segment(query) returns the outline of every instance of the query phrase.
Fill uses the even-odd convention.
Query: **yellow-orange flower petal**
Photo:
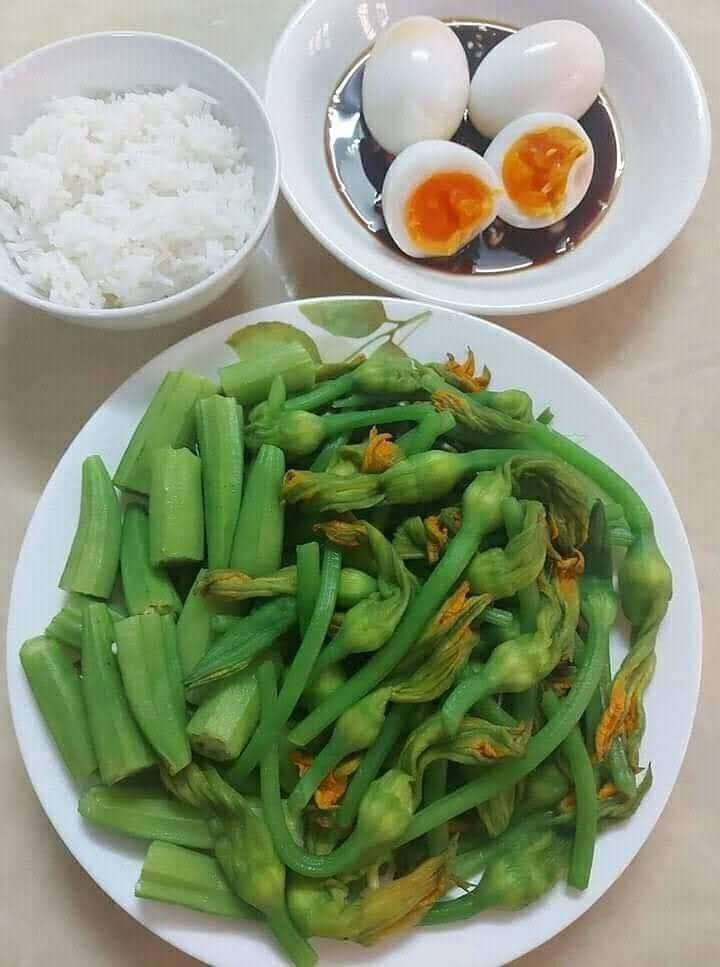
[[[332,543],[345,547],[358,547],[363,543],[367,535],[365,524],[361,522],[351,522],[335,520],[316,524],[313,528],[316,532],[321,533]]]
[[[443,524],[438,516],[429,516],[424,521],[426,536],[426,552],[429,563],[434,564],[437,562],[447,546],[448,540],[448,528]]]
[[[485,365],[482,372],[479,376],[475,374],[475,359],[473,351],[468,347],[465,363],[459,363],[451,352],[447,354],[447,362],[444,368],[460,383],[463,390],[470,392],[485,390],[489,384],[491,379],[491,373]]]
[[[388,469],[396,463],[403,459],[403,454],[400,448],[393,441],[391,433],[379,433],[376,427],[373,427],[370,432],[368,441],[362,458],[360,470],[364,473],[381,473]]]

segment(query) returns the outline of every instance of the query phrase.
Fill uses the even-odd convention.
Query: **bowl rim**
[[[158,32],[127,30],[109,30],[73,35],[36,48],[0,69],[0,83],[6,74],[30,64],[52,50],[104,38],[147,38],[183,48],[214,62],[232,76],[246,91],[269,135],[272,147],[271,158],[262,160],[272,164],[272,182],[267,200],[251,233],[235,256],[206,278],[185,289],[164,298],[131,306],[103,309],[73,307],[46,299],[14,286],[0,275],[0,291],[30,306],[69,320],[84,321],[102,320],[111,324],[172,309],[203,294],[236,269],[255,247],[268,226],[277,202],[280,186],[280,161],[279,146],[272,122],[263,100],[250,82],[226,61],[202,47],[186,40]]]
[[[676,63],[682,66],[692,90],[698,129],[697,145],[700,164],[700,174],[670,230],[652,241],[641,255],[624,266],[622,270],[591,285],[554,297],[522,302],[507,302],[501,306],[485,304],[478,300],[469,301],[465,298],[443,298],[433,294],[431,281],[423,289],[394,282],[391,266],[384,254],[382,261],[388,268],[384,271],[368,267],[345,248],[339,245],[318,225],[288,184],[285,165],[281,164],[281,189],[283,196],[303,225],[331,254],[351,270],[394,295],[418,301],[425,301],[472,315],[501,317],[540,313],[575,305],[616,288],[644,270],[666,250],[683,230],[699,201],[708,178],[712,155],[712,126],[708,98],[699,73],[685,47],[669,24],[644,0],[632,0],[654,23],[655,27],[664,33],[674,49]],[[272,120],[273,79],[282,61],[284,51],[300,22],[321,0],[306,0],[286,26],[276,42],[267,68],[264,101]],[[454,10],[454,18],[460,16]]]

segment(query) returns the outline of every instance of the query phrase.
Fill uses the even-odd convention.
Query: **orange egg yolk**
[[[452,255],[474,236],[478,225],[487,220],[493,208],[495,192],[490,186],[472,174],[454,171],[447,171],[434,174],[417,186],[408,199],[405,214],[406,227],[411,240],[426,254],[434,256]]]
[[[504,157],[502,175],[506,193],[524,215],[542,217],[555,214],[561,209],[566,198],[569,174],[576,161],[586,153],[587,148],[583,140],[573,132],[563,127],[551,127],[528,132],[515,142]]]

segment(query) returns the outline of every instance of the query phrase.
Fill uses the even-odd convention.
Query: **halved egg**
[[[485,159],[498,174],[505,193],[498,203],[498,216],[507,223],[518,228],[531,229],[543,228],[562,220],[580,204],[589,189],[595,166],[593,143],[579,123],[566,114],[536,113],[520,118],[506,126],[494,139],[485,154]]]
[[[490,225],[496,216],[501,191],[497,176],[486,160],[468,148],[453,142],[438,140],[427,140],[411,145],[397,156],[387,171],[382,192],[382,209],[387,228],[399,248],[412,258],[452,256]]]

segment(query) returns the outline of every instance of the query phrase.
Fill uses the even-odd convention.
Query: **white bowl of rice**
[[[166,35],[132,32],[110,32],[73,37],[32,52],[0,72],[0,290],[32,306],[75,323],[107,329],[145,328],[174,322],[206,307],[237,281],[268,225],[278,196],[279,164],[277,144],[265,109],[252,87],[230,66],[201,48]]]

